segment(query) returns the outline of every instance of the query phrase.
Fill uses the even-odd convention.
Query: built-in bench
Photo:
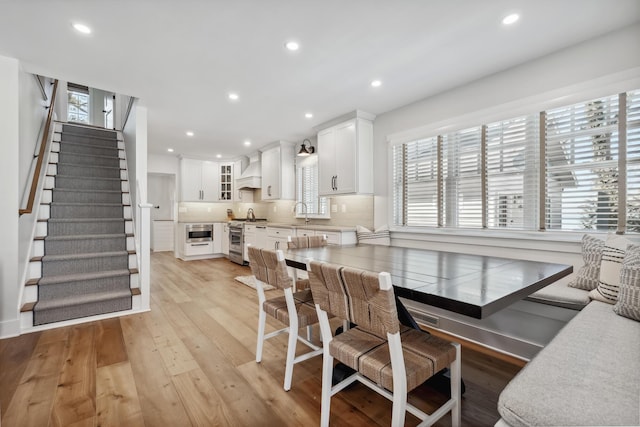
[[[530,295],[525,300],[573,310],[581,310],[590,303],[589,292],[584,290],[575,288],[568,286],[574,275],[572,274]]]
[[[594,301],[585,306],[529,364],[510,382],[500,395],[498,409],[502,419],[495,425],[500,427],[578,425],[640,425],[640,322],[617,315],[609,304]]]

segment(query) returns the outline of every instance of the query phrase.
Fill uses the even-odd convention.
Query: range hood
[[[259,189],[262,187],[261,170],[260,154],[256,153],[250,157],[250,162],[246,169],[241,174],[240,178],[236,179],[236,188],[240,190],[245,189]]]

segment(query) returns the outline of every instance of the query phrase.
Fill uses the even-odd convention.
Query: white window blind
[[[618,129],[617,118],[618,108],[617,95],[548,111],[546,115],[546,144],[545,148],[547,165],[546,184],[546,228],[551,229],[569,230],[588,229],[615,231],[617,227],[618,140]]]
[[[404,148],[400,147],[398,155],[403,156],[404,174],[405,181],[403,197],[405,204],[403,223],[407,226],[438,226],[439,222],[438,210],[441,203],[438,197],[439,174],[438,159],[438,139],[434,138],[423,139],[404,144]]]
[[[635,91],[627,93],[627,199],[627,226],[626,231],[631,232],[640,232],[640,91]]]
[[[443,171],[447,211],[446,222],[446,227],[479,228],[483,227],[482,172],[482,127],[476,127],[445,135],[443,139],[443,165],[447,165]]]
[[[539,124],[538,115],[521,117],[492,123],[486,126],[486,138],[487,224],[487,228],[532,229],[537,229],[538,193],[538,153],[537,146],[539,139]]]
[[[300,161],[297,170],[298,174],[297,179],[297,200],[306,203],[308,214],[323,215],[328,215],[328,202],[326,197],[319,197],[318,182],[318,166],[317,155],[313,155],[307,157]],[[299,215],[304,215],[304,207],[301,205],[297,205],[296,212]]]

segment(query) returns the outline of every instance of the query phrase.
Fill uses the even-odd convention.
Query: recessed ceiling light
[[[299,43],[298,43],[294,41],[289,41],[285,43],[285,47],[289,50],[292,51],[296,51],[300,48]]]
[[[371,82],[371,86],[374,87],[380,87],[382,83],[380,80],[374,80],[372,81]]]
[[[80,23],[74,23],[73,26],[74,29],[79,32],[83,34],[89,34],[92,32],[91,28],[84,24]]]
[[[313,118],[313,114],[308,112],[309,113],[305,113],[305,118],[309,119],[312,118]]]
[[[238,100],[239,98],[238,94],[236,93],[229,93],[228,96],[229,99],[232,100]]]
[[[221,154],[217,154],[216,157],[216,158],[220,158],[223,156]]]
[[[245,146],[249,146],[251,145],[251,141],[247,140],[245,140],[244,143]]]
[[[194,132],[192,131],[186,131],[186,135],[190,137],[194,136]]]
[[[507,15],[503,18],[502,23],[505,25],[509,25],[513,24],[518,21],[520,17],[519,14],[515,13]]]
[[[173,148],[168,148],[167,151],[171,153],[175,151],[174,150]]]

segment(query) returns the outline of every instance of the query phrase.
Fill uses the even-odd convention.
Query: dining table
[[[345,246],[328,245],[323,247],[290,249],[283,251],[288,266],[306,271],[306,262],[310,259],[376,272],[389,272],[397,296],[478,319],[485,318],[571,273],[573,269],[572,265],[500,257],[484,254],[469,254],[414,248],[362,244]]]

